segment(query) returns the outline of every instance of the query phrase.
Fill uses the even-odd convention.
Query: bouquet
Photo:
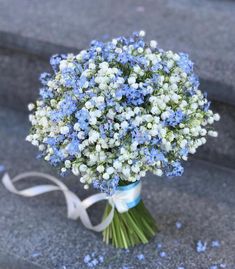
[[[104,214],[105,220],[114,206],[111,223],[103,230],[103,238],[106,243],[110,243],[117,247],[126,248],[141,243],[147,243],[157,232],[156,222],[146,208],[141,198],[141,179],[149,171],[158,176],[165,176],[170,177],[181,176],[184,170],[182,162],[188,160],[188,154],[194,154],[198,147],[206,143],[206,135],[216,137],[218,133],[209,126],[219,119],[219,115],[212,112],[207,96],[198,89],[199,85],[198,77],[193,73],[193,64],[186,53],[176,53],[158,48],[156,41],[144,42],[144,30],[133,34],[130,38],[120,37],[106,43],[97,41],[92,41],[89,48],[76,55],[70,54],[55,55],[49,60],[54,72],[41,74],[40,79],[42,85],[39,98],[35,104],[29,104],[29,108],[32,112],[29,118],[32,125],[31,131],[27,138],[33,145],[38,147],[41,157],[52,165],[58,167],[64,176],[70,173],[80,177],[80,181],[86,190],[91,186],[112,198],[106,207]]]

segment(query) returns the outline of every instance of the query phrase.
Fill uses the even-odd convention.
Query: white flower
[[[132,165],[131,169],[134,173],[138,173],[140,170],[139,166],[135,166],[137,165],[133,166]]]
[[[210,131],[212,130],[208,131],[208,135],[213,137],[217,137],[218,136],[218,132],[214,131]]]
[[[190,131],[188,127],[187,127],[183,129],[183,133],[185,134],[189,134]]]
[[[144,32],[146,31],[142,30],[139,32],[139,36],[142,37],[144,37],[146,33]]]
[[[71,166],[71,161],[70,160],[66,160],[65,162],[65,166],[66,168],[70,168]]]
[[[72,167],[72,173],[76,176],[80,175],[79,174],[79,169],[77,164],[73,164]]]
[[[100,173],[104,172],[105,169],[103,165],[99,165],[97,168],[97,171]]]
[[[128,82],[130,85],[135,83],[136,82],[136,78],[134,77],[129,77],[128,80]]]
[[[122,169],[122,163],[118,161],[115,161],[113,164],[114,168],[119,171]]]
[[[96,125],[97,123],[97,118],[95,117],[91,117],[89,121],[90,124],[92,125]]]
[[[60,133],[64,135],[68,134],[69,132],[69,127],[67,126],[62,126],[60,129]]]
[[[108,167],[106,170],[106,172],[110,175],[114,173],[115,171],[116,170],[112,167]]]
[[[96,69],[96,65],[94,63],[90,63],[89,65],[89,69],[93,69],[92,70]]]
[[[207,134],[207,130],[205,129],[201,129],[200,131],[200,135],[203,136],[205,136]]]
[[[88,109],[90,109],[94,107],[94,105],[89,101],[88,100],[85,104],[85,107]]]
[[[127,166],[123,168],[122,172],[125,177],[131,176],[130,175],[130,168]]]
[[[121,128],[124,129],[126,129],[128,126],[129,125],[127,121],[123,121],[121,124]]]
[[[180,147],[183,148],[187,145],[187,139],[186,141],[185,139],[180,142]]]
[[[217,112],[216,115],[215,113],[213,117],[215,121],[219,121],[220,120],[220,116]]]
[[[207,121],[209,124],[213,124],[214,122],[214,118],[213,117],[209,117]]]
[[[150,47],[154,49],[157,47],[157,41],[153,40],[151,40],[150,43]]]
[[[84,187],[85,190],[89,189],[89,185],[87,184],[85,184]]]
[[[163,171],[161,169],[157,169],[156,168],[155,173],[157,176],[162,176],[163,175]]]
[[[29,103],[31,104],[28,104],[28,110],[31,111],[35,108],[35,105],[33,103]]]
[[[39,144],[39,151],[44,151],[45,149],[45,145],[41,144],[40,146]]]
[[[99,133],[97,131],[93,130],[92,129],[89,133],[89,142],[92,143],[96,142],[99,138]]]
[[[188,151],[192,154],[195,154],[196,153],[196,149],[192,147],[188,149],[190,150]]]
[[[111,177],[110,176],[108,173],[104,173],[103,176],[104,179],[107,180]]]
[[[79,123],[75,123],[74,125],[74,129],[75,131],[79,131],[80,129],[80,124]]]
[[[97,144],[99,145],[96,145],[96,151],[99,152],[101,151],[101,145]]]
[[[82,172],[85,172],[87,170],[87,166],[84,164],[83,164],[79,166],[79,170]]]

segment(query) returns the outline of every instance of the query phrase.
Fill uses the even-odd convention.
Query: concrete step
[[[34,262],[30,261],[30,262],[23,259],[22,258],[12,254],[4,252],[6,251],[4,250],[0,250],[0,269],[38,269],[42,268],[42,267],[35,264]]]
[[[214,124],[215,129],[219,132],[218,138],[214,138],[208,137],[208,140],[206,144],[198,149],[198,151],[195,155],[195,157],[201,159],[215,163],[219,165],[226,166],[233,168],[235,168],[235,132],[234,134],[235,126],[235,107],[230,105],[219,102],[214,101],[212,104],[212,110],[218,112],[221,116],[221,120]]]
[[[94,1],[90,0],[86,1],[79,0],[75,2],[71,0],[69,2],[50,0],[44,5],[26,0],[19,1],[15,0],[0,0],[0,47],[6,49],[1,49],[0,56],[0,68],[5,75],[0,77],[1,93],[1,103],[16,107],[25,107],[27,101],[33,99],[38,88],[37,77],[41,71],[48,68],[48,55],[59,52],[75,52],[86,47],[93,38],[106,40],[119,35],[128,35],[135,30],[146,29],[148,40],[156,38],[163,49],[171,49],[175,51],[187,51],[195,63],[197,72],[201,79],[202,89],[208,92],[211,99],[235,105],[235,77],[233,73],[235,66],[234,54],[235,50],[235,15],[235,4],[232,0],[226,2],[207,0],[186,1],[162,0],[134,1],[128,0],[123,3],[113,0]],[[10,89],[15,89],[14,97],[20,102],[13,102]],[[21,96],[23,91],[25,96],[24,103]]]
[[[234,236],[235,210],[235,170],[221,167],[204,161],[192,160],[185,165],[185,173],[182,177],[173,179],[158,178],[149,174],[143,181],[143,199],[157,221],[161,232],[148,244],[136,247],[128,252],[115,249],[102,243],[101,236],[84,228],[79,221],[67,220],[63,194],[57,192],[48,194],[35,198],[24,198],[8,193],[0,183],[0,268],[6,269],[4,262],[5,253],[9,253],[9,257],[16,255],[29,264],[24,268],[34,268],[37,264],[39,268],[78,269],[88,268],[83,260],[85,255],[93,253],[104,256],[104,263],[100,264],[97,268],[134,268],[156,268],[160,269],[173,268],[180,266],[191,269],[208,268],[213,265],[226,264],[229,269],[235,268],[234,251],[235,240]],[[34,158],[36,151],[30,144],[24,141],[28,125],[25,119],[25,114],[7,109],[0,111],[0,135],[2,143],[0,143],[0,163],[5,166],[9,174],[13,176],[20,172],[32,170],[55,174],[52,168],[47,164]],[[78,179],[74,177],[67,177],[64,181],[69,187],[83,199],[91,194],[91,191],[83,191]],[[198,240],[206,241],[208,245],[206,253],[197,253],[194,246]],[[103,205],[97,204],[91,210],[93,221],[98,222]],[[212,248],[210,245],[213,240],[220,240],[221,248]],[[26,183],[19,183],[19,187],[23,188],[34,182],[30,180]],[[137,254],[145,254],[145,259],[141,262],[137,258]],[[182,229],[177,229],[175,225],[178,220],[182,223]],[[168,257],[160,258],[160,251],[165,251]],[[162,244],[161,250],[157,249],[158,242]],[[20,269],[17,265],[9,268],[14,269]]]

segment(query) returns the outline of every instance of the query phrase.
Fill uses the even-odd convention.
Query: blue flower
[[[125,96],[127,100],[127,104],[133,105],[135,106],[142,105],[140,104],[144,103],[144,97],[145,97],[143,93],[140,89],[135,89],[131,87],[130,86],[125,84],[122,89],[122,95]]]
[[[89,254],[85,256],[84,259],[84,263],[88,263],[91,259],[90,255]]]
[[[163,251],[159,253],[160,257],[162,257],[162,258],[167,256],[166,252]]]
[[[188,156],[189,151],[187,147],[184,148],[180,150],[180,155],[186,157]]]
[[[201,242],[203,241],[199,240],[196,245],[196,250],[198,253],[205,252],[207,247],[207,243],[205,242]]]
[[[60,106],[60,110],[63,114],[64,116],[68,116],[75,112],[77,108],[75,100],[69,95],[66,95],[62,101],[61,100]]]
[[[179,61],[177,63],[179,67],[183,69],[183,71],[187,74],[191,73],[193,70],[193,63],[190,59],[189,61],[189,57],[188,54],[183,53],[179,53],[180,57]]]
[[[178,220],[175,224],[177,229],[181,229],[182,227],[182,223],[179,221]]]
[[[191,83],[194,91],[198,89],[199,85],[200,85],[198,76],[197,76],[194,74],[192,74],[189,78],[189,80]]]
[[[137,257],[138,260],[141,261],[145,259],[145,256],[142,254],[138,254]]]
[[[87,78],[84,76],[82,76],[77,80],[76,85],[79,86],[81,89],[87,81]],[[93,83],[93,80],[91,80],[91,83]]]
[[[220,268],[226,268],[227,267],[226,264],[222,263],[220,264]]]
[[[181,176],[183,174],[184,170],[184,169],[179,161],[175,161],[175,162],[168,164],[167,164],[166,168],[166,172],[165,172],[167,177],[172,177]]]
[[[167,64],[163,62],[162,65],[163,71],[167,73],[168,75],[170,73],[170,69],[168,68]]]
[[[73,138],[71,142],[66,146],[66,151],[67,149],[68,154],[73,156],[77,154],[79,151],[79,144],[80,144],[78,139],[77,138]]]
[[[98,258],[99,262],[102,263],[104,262],[104,257],[101,255],[99,255]]]
[[[50,160],[49,160],[52,165],[55,166],[59,165],[64,159],[64,154],[61,152],[62,151],[54,147],[53,150],[53,154],[50,158]]]
[[[112,195],[114,194],[118,186],[119,181],[119,177],[118,176],[114,176],[112,179],[108,180],[99,180],[97,179],[93,180],[93,186],[95,189],[99,189],[102,192],[106,193],[111,196]]]
[[[123,96],[123,92],[122,89],[119,89],[115,91],[115,95],[117,98],[121,98]]]
[[[212,102],[208,101],[203,105],[203,110],[206,112],[209,110],[211,103]]]
[[[124,53],[119,54],[118,58],[117,56],[117,61],[118,61],[123,64],[129,63],[127,62],[129,61],[131,56],[127,53],[124,52]]]
[[[45,143],[51,146],[55,146],[57,143],[56,138],[54,137],[48,137]]]
[[[159,145],[162,141],[163,140],[159,137],[155,137],[151,139],[151,145],[155,145],[153,146]]]
[[[61,118],[62,120],[64,116],[62,112],[60,111],[52,110],[50,114],[50,116],[51,120],[57,122],[61,120]]]
[[[48,82],[51,78],[51,75],[48,73],[45,72],[41,74],[39,78],[40,82],[44,85],[46,86]]]
[[[165,161],[166,157],[165,159],[164,153],[159,150],[153,147],[153,148],[148,149],[144,149],[145,157],[146,155],[146,160],[148,164],[153,164],[157,162],[158,161]]]
[[[76,85],[76,74],[74,68],[64,68],[63,70],[62,68],[61,75],[62,80],[63,78],[63,83],[65,87],[75,87]]]
[[[53,55],[50,59],[50,63],[55,73],[56,72],[59,70],[59,65],[61,61],[62,60],[67,58],[67,56],[63,54],[59,55],[60,54],[57,54]]]
[[[216,248],[220,247],[220,242],[217,240],[215,240],[211,242],[211,247]]]
[[[174,127],[178,125],[180,123],[185,119],[185,116],[183,112],[181,111],[183,110],[179,110],[175,111],[171,111],[170,115],[169,116],[164,122],[165,125]]]
[[[100,125],[99,128],[101,138],[105,139],[107,137],[106,132],[104,126],[105,125]]]
[[[83,131],[88,132],[89,128],[89,117],[90,119],[89,113],[86,109],[82,109],[78,111],[77,111],[75,115],[75,116],[77,119],[80,127]]]
[[[212,265],[212,267],[211,265],[209,269],[218,269],[218,266],[216,265]]]
[[[142,132],[137,129],[138,128],[133,128],[135,129],[131,130],[132,139],[138,143],[140,145],[150,141],[150,138],[147,132]]]
[[[151,70],[155,72],[159,70],[160,68],[161,70],[161,66],[162,67],[160,63],[158,63],[154,65],[151,67]]]
[[[40,97],[41,95],[42,99],[46,99],[54,97],[53,96],[52,90],[46,87],[45,88],[41,88],[39,92],[40,92]]]

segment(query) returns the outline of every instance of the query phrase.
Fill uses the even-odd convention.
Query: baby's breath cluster
[[[26,139],[39,148],[42,157],[53,165],[59,166],[63,174],[70,171],[75,175],[81,175],[80,181],[85,184],[85,189],[90,184],[99,189],[110,193],[114,191],[120,180],[133,182],[145,176],[146,172],[150,171],[159,176],[179,176],[183,173],[182,160],[187,160],[189,153],[194,154],[198,147],[206,143],[206,135],[217,137],[217,133],[209,126],[219,119],[219,115],[213,113],[210,109],[210,103],[205,95],[198,89],[199,85],[198,78],[193,72],[193,65],[187,54],[161,50],[157,46],[157,42],[153,40],[148,43],[144,41],[144,31],[140,31],[129,38],[120,37],[107,43],[92,41],[90,47],[76,55],[54,55],[50,61],[54,74],[43,73],[40,78],[42,84],[39,100],[34,104],[29,104],[29,110],[33,110],[30,119],[33,127]]]

